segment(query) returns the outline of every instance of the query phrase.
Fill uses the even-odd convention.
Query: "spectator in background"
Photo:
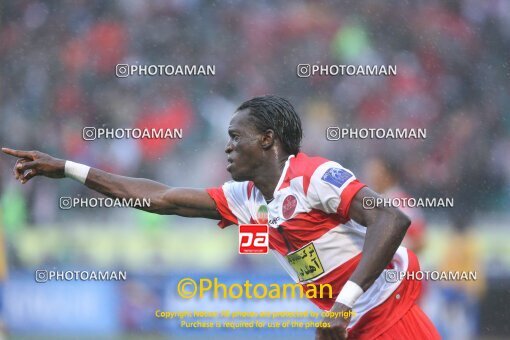
[[[278,0],[268,6],[249,3],[169,2],[90,2],[72,1],[62,5],[56,2],[35,0],[28,2],[3,2],[0,11],[0,78],[10,80],[0,93],[0,138],[19,148],[33,148],[44,145],[47,150],[87,163],[118,157],[106,141],[87,143],[80,138],[83,126],[133,127],[147,116],[152,105],[163,113],[185,100],[187,116],[194,118],[208,96],[235,102],[266,93],[275,93],[293,99],[299,112],[308,112],[302,120],[314,123],[305,139],[312,141],[323,135],[326,124],[349,124],[356,127],[428,128],[430,133],[426,141],[396,145],[403,153],[396,164],[414,176],[405,179],[414,192],[430,194],[449,183],[447,190],[458,190],[462,200],[510,198],[504,185],[487,187],[458,184],[447,177],[457,179],[476,164],[474,175],[493,181],[486,159],[480,161],[479,156],[491,152],[478,152],[460,157],[466,137],[478,145],[502,145],[509,140],[509,127],[499,123],[508,104],[505,73],[491,65],[505,65],[509,47],[508,31],[509,13],[503,0],[483,5],[471,0],[461,0],[436,3],[412,2],[400,7],[368,1],[341,3],[324,1],[288,3]],[[134,175],[155,174],[158,181],[184,181],[187,171],[177,171],[170,176],[150,162],[143,162],[148,153],[188,168],[210,154],[204,144],[225,142],[220,136],[210,136],[215,126],[195,119],[185,140],[168,149],[136,141],[122,148],[133,148],[128,170]],[[397,64],[397,77],[313,77],[296,79],[295,67],[298,63],[317,63],[325,64]],[[115,78],[115,65],[119,63],[158,64],[214,64],[218,73],[213,77],[145,77]],[[330,158],[345,160],[355,154],[361,160],[379,143],[368,140],[364,146],[359,143],[343,143],[341,150],[322,142],[320,153]],[[211,171],[189,184],[199,186],[223,175],[219,171]],[[455,119],[450,118],[468,102],[473,102],[473,118],[462,115]],[[209,109],[207,122],[223,114],[217,110]],[[471,124],[477,138],[468,136]],[[454,132],[444,131],[452,122]],[[401,25],[412,18],[414,25]],[[196,20],[196,13],[203,13],[201,20]],[[36,217],[32,217],[34,224],[42,224]],[[31,132],[35,123],[39,133]],[[485,120],[478,122],[477,117],[483,115]],[[317,101],[323,109],[316,111]],[[362,165],[349,161],[355,168]],[[458,210],[470,209],[467,204]]]
[[[366,180],[369,184],[376,191],[382,195],[389,198],[411,198],[400,185],[399,180],[400,177],[397,162],[388,158],[378,157],[374,157],[366,161],[363,170],[366,176]],[[418,255],[424,247],[425,243],[425,229],[426,225],[421,208],[412,208],[401,206],[400,209],[410,218],[412,222],[402,243],[405,247],[410,249]]]

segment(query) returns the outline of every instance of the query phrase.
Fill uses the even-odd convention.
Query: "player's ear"
[[[267,150],[273,146],[275,141],[275,135],[273,130],[272,129],[268,129],[262,134],[260,144],[261,142],[261,147],[265,150]]]

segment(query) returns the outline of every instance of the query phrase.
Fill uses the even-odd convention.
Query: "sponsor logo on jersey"
[[[296,209],[297,205],[297,200],[295,196],[293,195],[288,195],[284,200],[282,206],[282,214],[285,219],[288,219],[292,217]]]
[[[268,232],[268,224],[247,224],[243,225],[239,225],[239,254],[264,254],[268,253],[269,246],[268,245],[269,241]]]
[[[268,207],[265,205],[261,205],[258,210],[257,213],[257,222],[260,224],[267,224],[268,222]]]
[[[300,281],[304,281],[309,280],[315,278],[324,273],[324,269],[316,251],[316,249],[313,243],[309,243],[300,249],[289,254],[286,257],[289,263],[294,269]]]
[[[271,218],[268,222],[269,225],[273,225],[278,224],[279,220],[280,222],[280,217],[276,216],[278,217]]]
[[[343,184],[344,185],[346,181],[352,177],[353,175],[347,171],[343,169],[337,168],[331,168],[326,171],[322,177],[322,180],[331,184],[339,188],[341,188]]]

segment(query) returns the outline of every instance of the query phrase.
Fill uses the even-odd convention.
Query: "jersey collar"
[[[273,197],[275,197],[277,192],[283,183],[287,173],[288,168],[290,164],[290,160],[296,156],[294,155],[290,155],[287,160],[284,166],[282,173],[280,177],[277,185],[275,188],[273,195]]]

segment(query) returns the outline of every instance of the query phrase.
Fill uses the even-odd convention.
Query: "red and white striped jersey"
[[[226,182],[222,187],[207,189],[209,195],[213,198],[222,217],[219,226],[224,227],[232,224],[269,223],[269,246],[280,262],[295,281],[304,284],[330,284],[333,289],[333,298],[311,299],[314,303],[324,310],[329,310],[333,305],[338,294],[345,283],[349,279],[360,260],[365,236],[366,228],[348,217],[348,213],[351,202],[358,191],[365,186],[357,180],[353,173],[336,162],[319,157],[310,157],[303,153],[290,156],[286,163],[280,179],[274,191],[274,198],[270,203],[266,202],[261,192],[250,182]],[[400,271],[406,271],[408,267],[408,250],[400,246],[391,262],[370,288],[359,298],[353,307],[355,313],[348,328],[353,327],[367,312],[383,303],[399,286],[402,281],[388,282],[385,278],[385,271],[389,269]]]

